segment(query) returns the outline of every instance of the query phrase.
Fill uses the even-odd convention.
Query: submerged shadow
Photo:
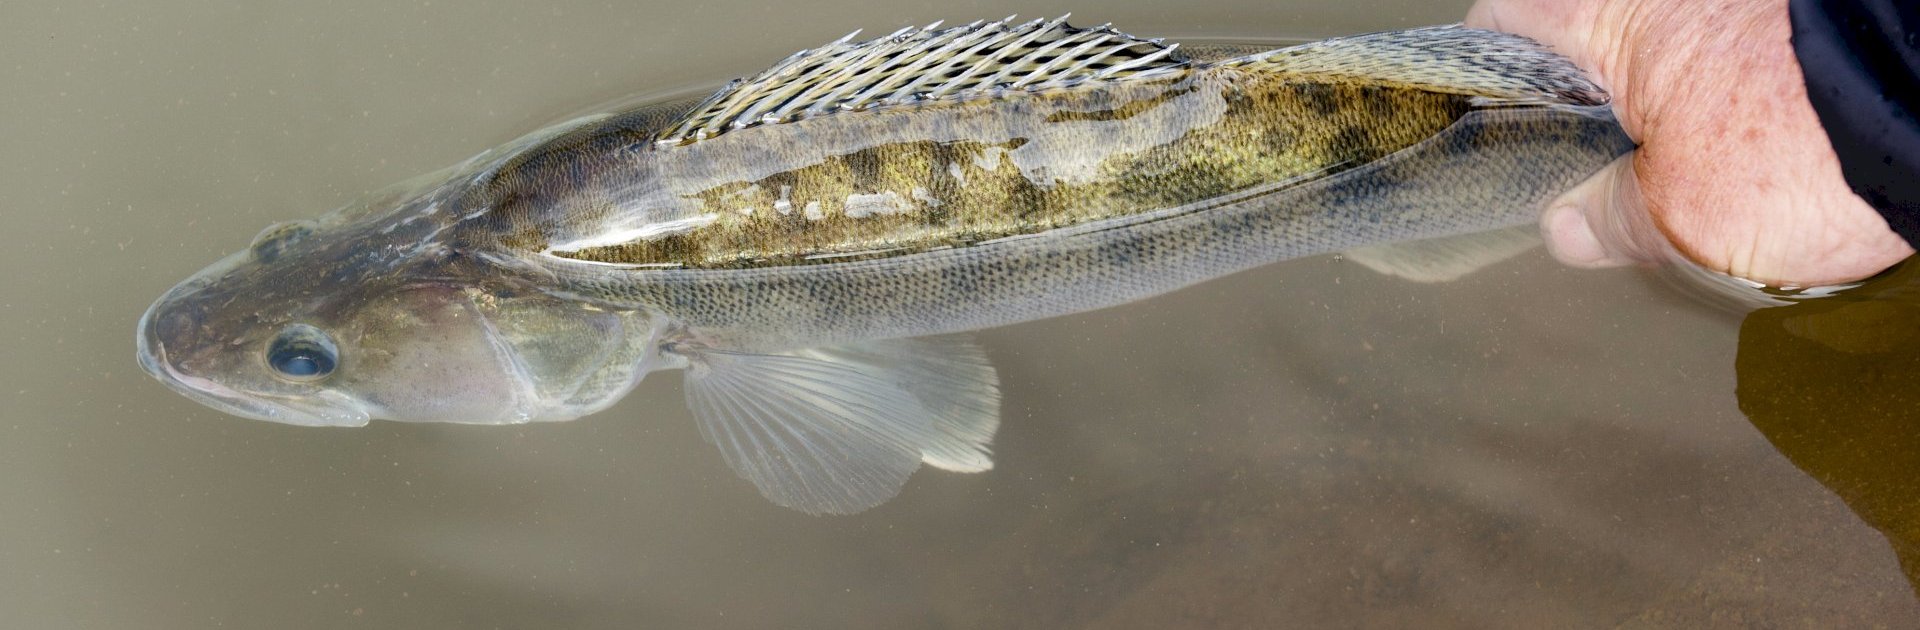
[[[1738,406],[1773,445],[1795,465],[1838,495],[1861,519],[1887,536],[1910,584],[1920,595],[1920,265],[1910,262],[1861,286],[1840,295],[1751,312],[1742,322],[1736,364]]]

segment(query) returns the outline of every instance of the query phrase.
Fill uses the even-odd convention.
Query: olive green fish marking
[[[1027,144],[1019,137],[997,143],[922,140],[870,147],[750,181],[731,182],[692,194],[702,213],[714,217],[698,227],[657,238],[555,253],[559,256],[597,262],[701,268],[733,268],[834,262],[850,256],[872,258],[966,245],[1172,207],[1269,183],[1335,173],[1409,146],[1444,128],[1468,109],[1468,97],[1370,85],[1289,82],[1277,78],[1240,75],[1210,86],[1194,80],[1139,90],[1082,88],[1035,96],[1055,124],[1079,121],[1119,123],[1087,130],[1082,141],[1090,146],[1112,145],[1129,122],[1159,107],[1177,107],[1173,95],[1201,89],[1223,91],[1227,108],[1216,123],[1194,128],[1169,143],[1104,156],[1084,179],[1042,183],[1006,156]],[[873,112],[875,124],[938,124],[955,118],[931,118],[915,110]],[[952,126],[926,129],[926,137],[980,137],[1000,134]],[[1003,105],[985,99],[942,107],[989,108]],[[858,127],[813,133],[859,133]],[[973,118],[970,122],[991,126],[992,118]]]
[[[589,238],[566,238],[566,227],[521,220],[499,238],[510,248],[582,261],[656,268],[718,269],[793,266],[892,257],[986,242],[1141,214],[1268,185],[1336,174],[1423,141],[1473,109],[1476,97],[1592,99],[1596,89],[1579,81],[1533,83],[1503,75],[1483,85],[1448,83],[1449,72],[1433,63],[1374,64],[1356,71],[1341,48],[1313,47],[1196,63],[1157,41],[1134,38],[1104,27],[1080,30],[1056,21],[907,30],[860,45],[841,42],[796,55],[755,77],[736,82],[668,124],[636,125],[624,118],[572,133],[575,139],[536,149],[498,174],[494,204],[512,215],[518,187],[575,181],[609,167],[631,172],[631,165],[604,152],[644,152],[659,171],[694,162],[703,173],[762,173],[674,192],[654,201],[661,218],[621,239],[586,228]],[[588,185],[567,200],[574,222],[592,226],[637,209],[621,206],[623,194],[594,197]],[[1442,43],[1399,44],[1403,55],[1419,60],[1449,49]],[[783,146],[853,146],[817,157],[783,150]],[[1177,136],[1138,141],[1144,130],[1178,130]],[[760,142],[740,148],[743,134]]]

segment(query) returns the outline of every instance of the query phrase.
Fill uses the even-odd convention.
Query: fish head
[[[326,223],[302,222],[270,227],[246,250],[228,256],[166,292],[145,313],[138,326],[138,357],[145,370],[173,389],[205,405],[238,416],[298,425],[359,427],[372,419],[487,424],[569,419],[611,405],[648,369],[650,318],[642,313],[606,310],[497,281],[502,274],[446,245],[399,247],[388,232],[353,224],[330,228]]]

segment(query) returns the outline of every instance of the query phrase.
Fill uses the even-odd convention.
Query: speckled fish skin
[[[371,419],[492,424],[571,419],[608,408],[651,371],[685,368],[687,404],[729,465],[775,503],[814,513],[856,513],[891,498],[920,464],[969,473],[992,468],[988,446],[998,425],[999,379],[983,351],[957,333],[1126,303],[1274,261],[1385,243],[1474,233],[1533,222],[1544,203],[1634,146],[1608,113],[1605,95],[1566,61],[1519,37],[1447,26],[1359,36],[1258,53],[1242,47],[1178,51],[1162,42],[1042,20],[906,30],[867,43],[844,40],[795,55],[704,100],[651,103],[560,124],[316,220],[280,225],[166,293],[142,316],[137,340],[141,365],[169,387],[216,409],[248,417],[305,425],[357,426]]]
[[[1362,245],[1485,230],[1529,221],[1543,200],[1630,147],[1591,85],[1534,91],[1527,99],[1494,100],[1476,85],[1452,88],[1361,76],[1285,73],[1255,58],[1226,63],[1189,62],[1148,79],[1030,92],[989,92],[964,99],[908,103],[730,131],[710,138],[665,146],[649,143],[673,120],[656,112],[605,120],[523,153],[477,190],[469,203],[493,209],[473,246],[514,252],[566,291],[597,302],[653,310],[724,345],[763,348],[970,330],[1121,303],[1257,264]],[[702,219],[699,226],[613,244],[570,247],[631,226],[662,226]],[[1423,153],[1382,165],[1379,159],[1424,142]],[[1001,241],[1044,233],[1045,244]],[[1075,227],[1103,226],[1100,234],[1070,235]],[[1164,221],[1182,212],[1208,215]]]

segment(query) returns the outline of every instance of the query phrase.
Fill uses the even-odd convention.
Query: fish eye
[[[284,378],[297,381],[317,380],[328,375],[335,369],[337,362],[337,351],[331,339],[323,332],[311,326],[297,323],[283,330],[269,346],[266,355],[267,364],[275,372]]]

